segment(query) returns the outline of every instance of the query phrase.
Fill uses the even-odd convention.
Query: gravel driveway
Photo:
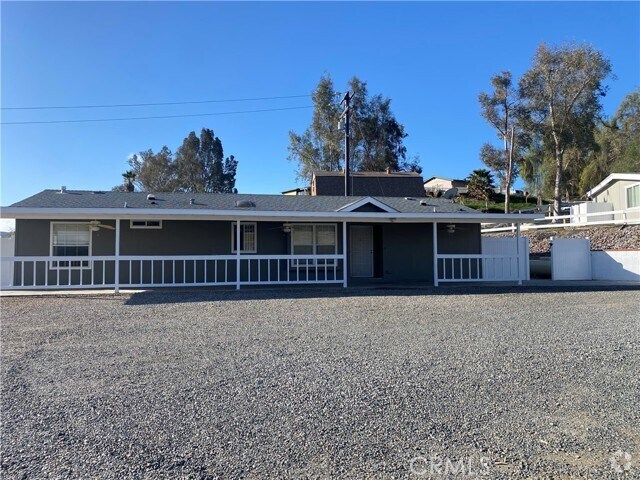
[[[549,292],[459,290],[451,288],[426,296],[423,290],[352,290],[347,297],[339,290],[217,292],[152,292],[120,296],[2,298],[2,478],[73,478],[301,478],[469,478],[469,471],[483,478],[618,478],[610,463],[613,452],[629,452],[614,457],[620,468],[629,467],[626,478],[640,478],[640,290]]]

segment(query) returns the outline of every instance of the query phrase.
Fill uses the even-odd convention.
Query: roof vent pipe
[[[190,205],[194,205],[195,204],[195,200],[194,198],[190,198],[189,203]]]
[[[60,189],[60,193],[66,193],[66,191],[67,187],[65,186],[61,186]]]
[[[148,194],[147,196],[147,200],[155,200],[156,198],[154,194]]]

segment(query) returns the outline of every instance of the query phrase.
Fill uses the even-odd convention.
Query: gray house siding
[[[206,221],[164,220],[161,229],[131,229],[129,221],[122,220],[121,228],[120,255],[148,255],[152,256],[171,255],[232,255],[232,221]],[[46,256],[50,254],[50,224],[57,221],[73,223],[73,220],[16,220],[16,256]],[[289,234],[282,232],[282,223],[270,222],[257,222],[258,239],[257,254],[288,254],[290,250]],[[97,256],[115,254],[115,230],[101,229],[92,233],[92,255]],[[115,221],[104,220],[103,224],[115,226]],[[338,231],[340,239],[340,225]]]

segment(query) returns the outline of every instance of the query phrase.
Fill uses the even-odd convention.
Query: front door
[[[353,277],[373,277],[373,226],[352,225],[350,228],[350,243],[349,252],[351,275]]]

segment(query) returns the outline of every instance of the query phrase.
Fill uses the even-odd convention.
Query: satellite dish
[[[444,192],[444,193],[442,196],[443,198],[448,199],[453,199],[457,196],[458,192],[458,189],[454,187],[453,187]]]

